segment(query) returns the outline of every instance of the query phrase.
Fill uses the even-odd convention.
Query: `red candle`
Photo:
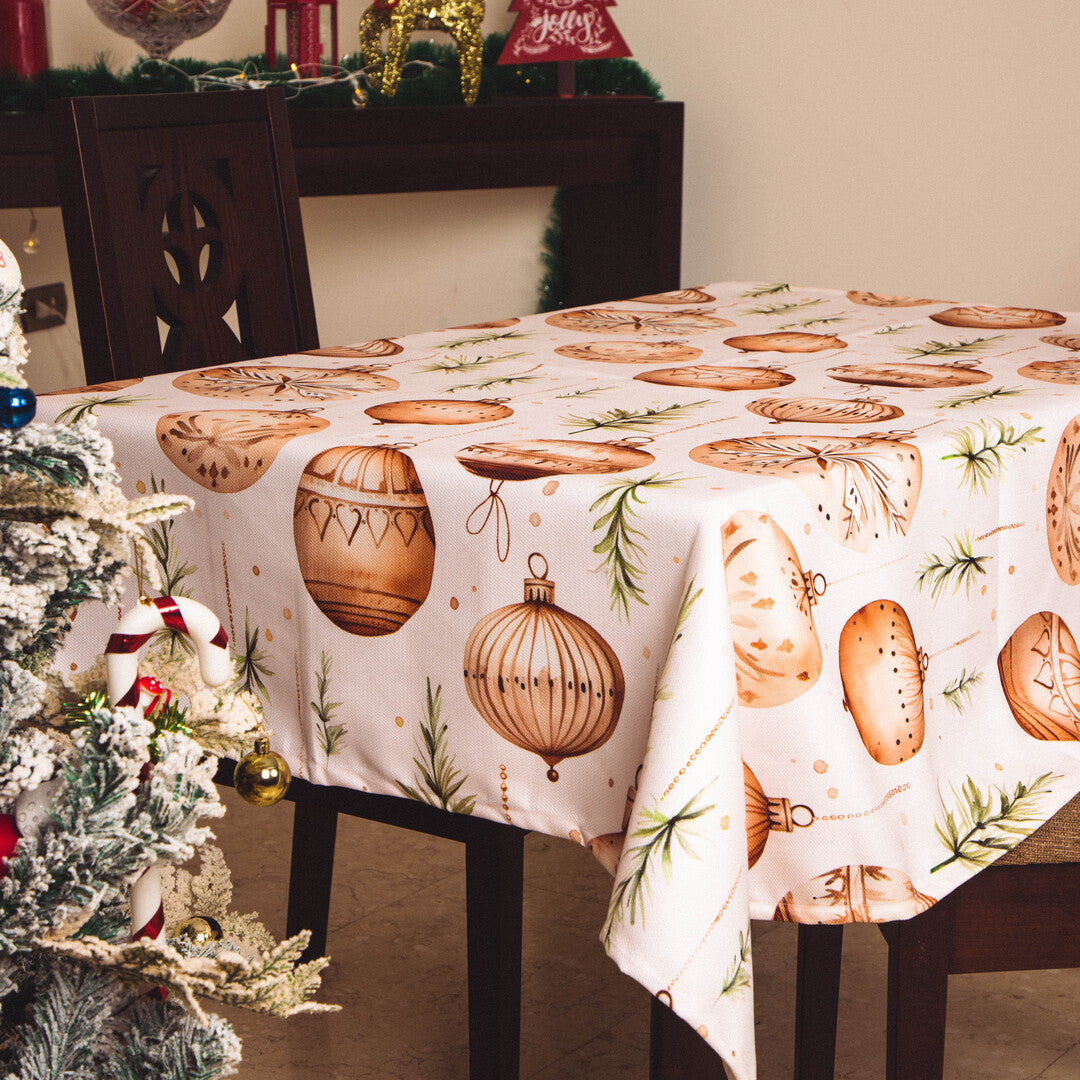
[[[44,0],[0,0],[0,70],[26,78],[34,77],[48,68],[48,56]]]

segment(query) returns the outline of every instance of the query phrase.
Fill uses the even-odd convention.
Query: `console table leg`
[[[295,803],[286,928],[286,936],[294,935],[304,928],[311,931],[310,943],[301,956],[303,962],[325,955],[338,813],[335,809],[305,800]]]

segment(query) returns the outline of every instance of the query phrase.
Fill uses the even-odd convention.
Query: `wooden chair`
[[[70,99],[51,103],[50,120],[74,293],[88,383],[99,383],[313,349],[319,345],[283,92],[269,91]],[[500,823],[448,813],[411,800],[293,781],[289,796],[295,804],[287,922],[289,936],[306,927],[313,933],[305,960],[325,953],[337,815],[345,813],[463,842],[466,853],[470,1080],[517,1080],[519,1056],[523,831]],[[231,784],[234,763],[223,761],[217,781]],[[238,333],[225,320],[231,310]]]
[[[889,945],[886,1064],[886,1080],[941,1080],[944,1065],[948,974],[1080,967],[1080,938],[1072,922],[1080,895],[1080,795],[1016,847],[920,915],[908,920],[882,924],[880,928]],[[795,1080],[833,1080],[843,925],[804,925],[799,927],[795,1051]]]

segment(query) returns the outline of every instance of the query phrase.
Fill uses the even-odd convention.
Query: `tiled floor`
[[[339,821],[329,949],[333,959],[320,998],[344,1006],[340,1013],[278,1021],[224,1008],[245,1042],[242,1080],[467,1080],[464,921],[464,855],[461,845],[345,817]],[[597,939],[611,881],[589,853],[571,843],[532,834],[526,841],[522,1055],[522,1080],[647,1080],[649,994],[608,961]],[[946,1080],[1080,1080],[1080,970],[954,977],[951,981]],[[263,810],[248,806],[226,791],[229,813],[216,829],[234,876],[236,910],[259,910],[273,933],[282,934],[292,811],[290,803]],[[881,1080],[884,1074],[884,942],[873,927],[859,926],[847,930],[836,1080]],[[753,924],[760,1080],[787,1080],[792,1074],[795,927],[783,924]]]

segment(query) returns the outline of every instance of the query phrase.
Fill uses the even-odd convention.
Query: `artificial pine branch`
[[[978,490],[985,492],[988,481],[1005,467],[1005,451],[1026,452],[1027,447],[1045,441],[1037,434],[1043,429],[1039,425],[1017,432],[1012,425],[996,419],[984,419],[969,427],[950,433],[948,437],[954,448],[954,452],[942,456],[941,460],[959,459],[961,463],[962,483],[966,483],[970,494],[974,494]]]
[[[916,579],[916,588],[920,590],[928,586],[935,603],[950,584],[954,596],[962,586],[968,596],[977,575],[987,575],[983,563],[992,560],[992,555],[975,555],[971,535],[965,532],[947,541],[950,552],[945,556],[931,554],[926,557]]]
[[[561,418],[568,426],[581,425],[573,430],[571,435],[593,430],[605,429],[635,431],[646,431],[656,425],[683,418],[689,411],[710,403],[703,400],[684,404],[678,404],[657,408],[650,408],[636,412],[617,408],[595,417],[577,416],[573,415]]]
[[[426,707],[427,723],[420,722],[421,743],[417,743],[417,751],[422,756],[413,758],[417,776],[416,787],[395,780],[396,786],[410,798],[459,814],[473,813],[476,795],[456,797],[469,777],[455,767],[456,756],[449,753],[447,743],[448,724],[440,723],[441,701],[441,684],[432,692],[430,676],[426,682]]]
[[[332,723],[332,715],[343,703],[328,700],[330,671],[332,664],[332,659],[329,653],[322,651],[320,659],[320,670],[317,676],[318,701],[309,702],[309,706],[315,714],[320,725],[319,743],[327,758],[337,751],[339,743],[347,732],[345,725]]]
[[[175,523],[172,519],[154,522],[144,530],[146,539],[154,558],[158,565],[163,583],[164,593],[171,596],[182,596],[189,595],[180,587],[183,579],[195,573],[196,567],[181,560],[174,542],[173,533]],[[151,492],[155,494],[165,494],[164,480],[159,481],[151,474],[150,480]],[[179,636],[174,634],[173,641]]]

